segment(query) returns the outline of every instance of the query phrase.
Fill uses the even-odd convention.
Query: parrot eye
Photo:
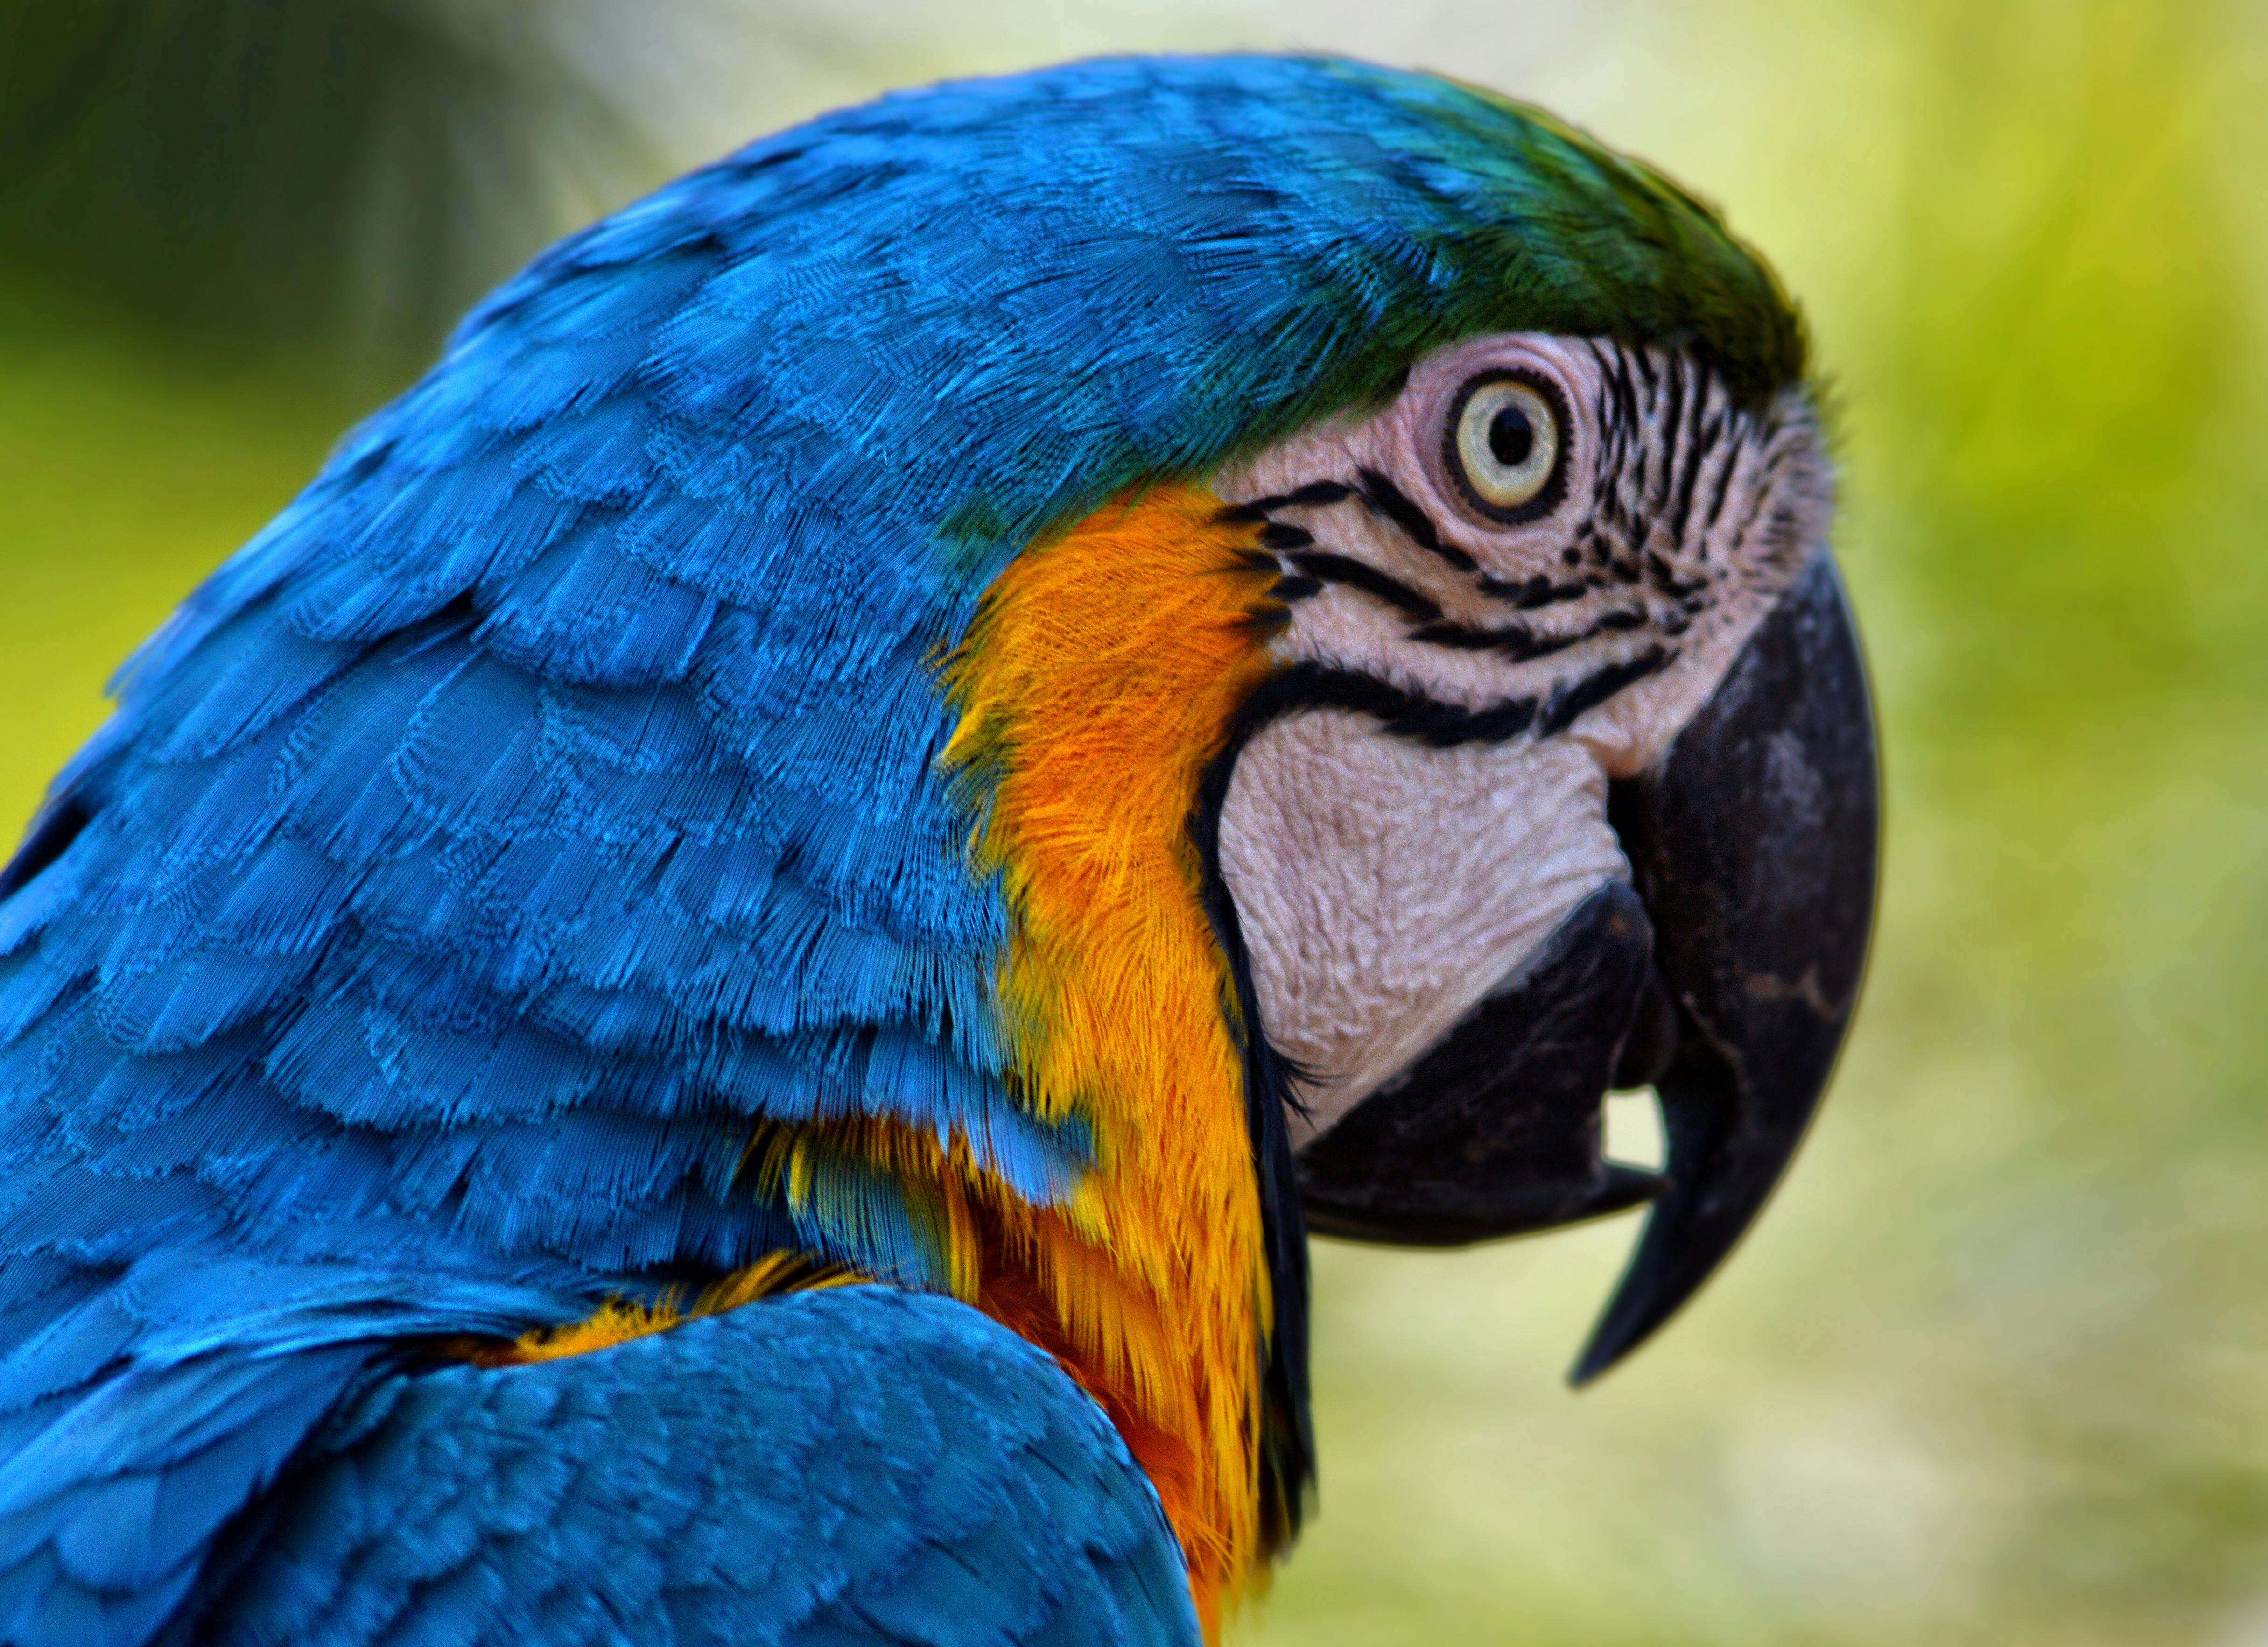
[[[1564,486],[1564,418],[1558,390],[1543,379],[1494,372],[1469,380],[1457,392],[1445,432],[1446,463],[1469,500],[1485,515],[1509,523],[1534,519],[1554,506]]]

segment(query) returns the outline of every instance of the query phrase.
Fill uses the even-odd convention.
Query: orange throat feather
[[[1253,557],[1253,528],[1222,521],[1219,499],[1194,487],[1163,487],[1122,499],[1025,551],[996,579],[944,677],[960,720],[945,757],[983,797],[975,843],[976,868],[1000,874],[1012,922],[998,992],[1023,1103],[1046,1118],[1079,1117],[1094,1136],[1098,1166],[1068,1206],[1039,1209],[986,1185],[970,1186],[982,1232],[976,1304],[1050,1350],[1108,1412],[1157,1487],[1183,1547],[1207,1637],[1217,1636],[1222,1609],[1256,1579],[1266,1554],[1260,1514],[1261,1364],[1272,1313],[1233,981],[1202,899],[1204,868],[1189,830],[1201,781],[1240,706],[1269,668],[1261,623],[1276,569]]]

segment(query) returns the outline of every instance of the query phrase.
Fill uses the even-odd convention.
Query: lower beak
[[[1369,1097],[1300,1153],[1306,1219],[1315,1232],[1405,1244],[1451,1245],[1552,1228],[1652,1201],[1644,1237],[1572,1377],[1587,1383],[1641,1344],[1703,1284],[1748,1228],[1786,1167],[1822,1094],[1857,1000],[1872,922],[1880,824],[1874,720],[1856,633],[1832,559],[1822,551],[1752,636],[1713,695],[1653,771],[1614,787],[1609,809],[1635,882],[1604,883],[1572,912],[1532,959],[1473,1009],[1396,1083]],[[1667,1133],[1667,1164],[1659,1176],[1603,1159],[1600,1104],[1612,1087],[1655,1086]]]

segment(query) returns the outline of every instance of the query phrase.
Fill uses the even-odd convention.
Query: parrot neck
[[[1252,527],[1222,521],[1219,499],[1193,488],[1160,488],[1114,504],[1023,553],[996,579],[945,676],[960,721],[946,759],[974,786],[978,866],[999,873],[1013,920],[997,992],[1020,1103],[1048,1119],[1076,1115],[1093,1129],[1097,1166],[1067,1204],[1039,1208],[991,1188],[981,1193],[978,1306],[1051,1351],[1108,1411],[1154,1482],[1182,1544],[1208,1636],[1267,1555],[1260,1504],[1263,1355],[1274,1309],[1247,1114],[1235,988],[1203,900],[1204,866],[1189,831],[1201,783],[1241,705],[1270,667],[1256,622],[1275,569],[1252,560]]]

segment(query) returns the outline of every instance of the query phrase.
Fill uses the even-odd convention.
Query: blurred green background
[[[1845,559],[1870,641],[1885,722],[1890,820],[1881,933],[1870,993],[1833,1097],[1789,1185],[1720,1281],[1636,1362],[1579,1397],[1558,1380],[1628,1249],[1631,1223],[1448,1257],[1317,1245],[1322,1513],[1246,1637],[1257,1643],[2268,1643],[2268,9],[2205,1],[1615,0],[1609,4],[961,5],[605,0],[92,0],[64,6],[0,0],[0,829],[28,816],[47,778],[99,719],[103,676],[190,585],[289,497],[344,425],[412,373],[451,313],[551,234],[741,137],[893,84],[1119,48],[1317,47],[1436,68],[1543,101],[1716,197],[1804,299],[1842,408]],[[1614,1129],[1631,1152],[1649,1148],[1643,1102],[1616,1100]]]

